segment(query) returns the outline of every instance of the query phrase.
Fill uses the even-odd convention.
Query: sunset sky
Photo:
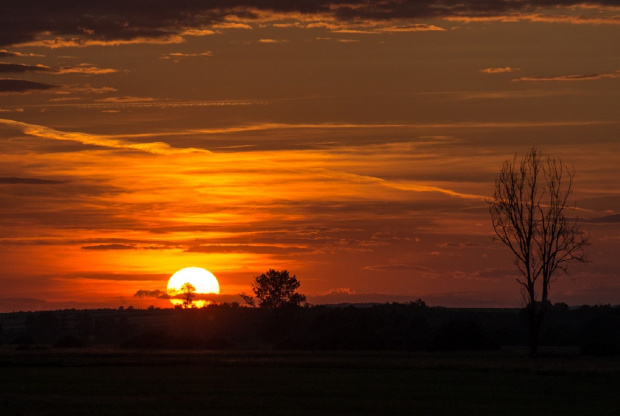
[[[248,289],[254,277],[270,268],[285,269],[297,276],[310,303],[410,301],[421,298],[433,306],[521,306],[515,266],[507,249],[495,241],[486,202],[503,161],[536,145],[547,155],[556,155],[576,169],[573,200],[584,229],[591,234],[590,263],[576,266],[552,285],[551,301],[572,304],[620,303],[620,7],[617,0],[550,0],[426,1],[308,0],[46,1],[2,0],[0,12],[0,311],[75,308],[170,306],[168,300],[133,296],[139,290],[165,290],[168,277],[185,266],[208,268],[219,279],[223,301],[241,301],[237,294]]]

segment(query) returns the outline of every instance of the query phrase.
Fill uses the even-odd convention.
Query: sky
[[[550,300],[570,304],[620,304],[620,7],[616,0],[369,1],[365,0],[87,1],[3,0],[0,13],[0,312],[65,308],[169,307],[168,300],[134,294],[165,289],[170,275],[187,266],[208,268],[219,279],[222,301],[241,301],[237,294],[249,291],[253,278],[271,268],[295,274],[310,303],[369,302],[406,302],[421,298],[429,304],[453,307],[521,307],[516,268],[506,247],[495,241],[487,204],[503,162],[536,146],[546,155],[558,156],[576,171],[571,202],[592,243],[587,264],[574,266],[552,284]]]

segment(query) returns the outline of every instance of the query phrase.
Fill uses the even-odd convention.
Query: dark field
[[[449,353],[408,353],[236,352],[147,352],[88,350],[15,351],[7,349],[0,353],[0,415],[336,415],[610,415],[620,413],[620,358],[584,357],[569,351],[555,351],[534,359],[528,357],[525,351],[512,349],[491,352]]]

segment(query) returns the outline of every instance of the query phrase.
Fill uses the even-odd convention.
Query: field
[[[298,352],[243,351],[213,352],[141,352],[89,349],[73,350],[18,351],[7,349],[0,352],[0,415],[354,415],[611,415],[620,411],[620,358],[583,357],[570,351],[553,351],[533,360],[524,351],[514,349],[480,353]]]

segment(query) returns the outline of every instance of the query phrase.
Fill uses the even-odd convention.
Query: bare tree
[[[193,299],[195,296],[196,288],[191,283],[187,282],[188,283],[185,283],[181,286],[180,291],[183,296],[183,307],[185,308],[189,308],[196,305],[193,304]]]
[[[287,306],[297,306],[306,301],[306,296],[296,292],[300,285],[295,275],[290,276],[288,270],[277,271],[271,268],[267,272],[255,277],[255,283],[252,284],[252,289],[260,307],[268,309],[278,309]],[[248,305],[255,306],[255,297],[244,293],[239,294]]]
[[[568,266],[572,263],[585,261],[586,249],[589,244],[589,236],[581,231],[577,217],[573,219],[567,218],[567,212],[573,208],[567,204],[572,191],[574,169],[564,166],[560,158],[550,157],[543,158],[539,150],[533,146],[520,161],[515,158],[505,162],[495,182],[494,199],[488,202],[493,226],[498,239],[508,247],[514,255],[514,261],[521,275],[516,279],[521,286],[527,318],[530,351],[533,356],[537,353],[539,335],[542,322],[549,307],[549,290],[558,270],[566,272]]]

